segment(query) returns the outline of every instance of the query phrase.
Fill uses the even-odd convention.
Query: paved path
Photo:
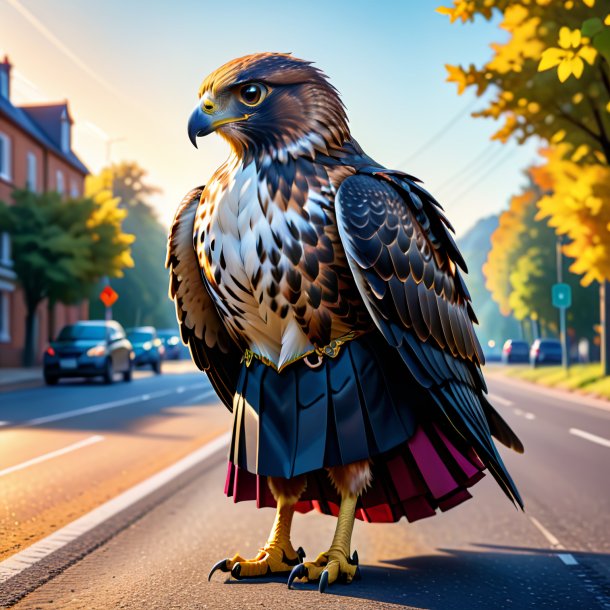
[[[252,582],[227,581],[218,572],[209,584],[206,579],[209,568],[217,560],[238,551],[251,556],[265,540],[274,514],[271,509],[257,510],[249,503],[234,504],[223,495],[225,451],[215,452],[152,499],[141,518],[133,514],[126,526],[107,542],[22,599],[14,608],[100,609],[297,608],[430,608],[434,609],[543,608],[610,608],[610,490],[608,470],[610,451],[610,413],[504,380],[490,378],[490,391],[498,407],[523,440],[527,450],[523,456],[501,451],[526,501],[526,514],[514,510],[489,475],[473,489],[476,498],[442,515],[413,524],[375,525],[357,523],[353,540],[361,559],[363,579],[349,586],[338,586],[322,599],[312,585],[300,585],[288,592],[283,578]],[[218,431],[229,426],[221,407],[190,405],[163,407],[161,402],[156,409],[135,402],[128,411],[118,408],[82,416],[80,422],[65,420],[38,427],[52,437],[59,432],[77,429],[85,435],[126,435],[132,441],[153,425],[157,436],[168,435],[166,428],[175,419],[162,411],[178,409],[177,419],[185,418],[193,443],[202,441],[217,420]],[[304,546],[310,558],[329,546],[335,520],[316,514],[295,517],[294,542]],[[68,455],[30,466],[31,475]],[[72,452],[99,452],[106,440]],[[44,416],[27,410],[23,419]],[[10,580],[4,583],[5,593],[13,593]],[[56,565],[59,570],[67,563],[65,557]],[[168,395],[170,402],[178,402],[178,396]]]

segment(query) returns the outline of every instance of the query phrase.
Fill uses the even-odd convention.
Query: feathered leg
[[[216,570],[231,572],[232,576],[238,579],[264,576],[274,573],[288,573],[295,566],[301,563],[305,554],[301,548],[295,550],[290,539],[290,531],[296,503],[306,487],[306,479],[303,475],[292,479],[268,478],[268,484],[277,503],[276,516],[268,540],[253,559],[248,560],[237,554],[231,559],[224,559],[215,564],[210,572],[208,581]]]
[[[341,504],[336,528],[332,543],[328,551],[320,554],[315,561],[302,564],[295,567],[289,576],[288,583],[289,588],[297,577],[307,581],[319,581],[319,592],[324,592],[329,584],[339,581],[349,583],[359,575],[358,566],[358,556],[356,552],[350,556],[351,540],[355,518],[355,513],[358,497],[370,483],[371,477],[370,463],[367,459],[344,466],[338,466],[329,469],[329,475],[333,483],[341,495]]]

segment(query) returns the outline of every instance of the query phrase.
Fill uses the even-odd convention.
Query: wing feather
[[[176,213],[169,236],[166,265],[170,270],[169,295],[174,301],[182,340],[189,348],[193,360],[199,369],[206,372],[217,393],[226,406],[231,410],[240,367],[241,351],[229,335],[219,315],[203,281],[199,264],[193,244],[193,227],[197,209],[203,190],[203,186],[190,191],[183,199]]]
[[[467,268],[450,233],[451,228],[436,201],[422,188],[406,176],[397,172],[371,170],[350,176],[343,181],[337,193],[335,204],[340,237],[357,286],[373,320],[388,342],[397,349],[414,378],[430,392],[433,404],[441,411],[450,428],[470,442],[509,498],[522,506],[521,498],[494,445],[491,435],[516,450],[523,450],[520,441],[483,395],[486,389],[480,368],[484,358],[473,327],[476,320],[470,304],[470,296],[458,268]]]

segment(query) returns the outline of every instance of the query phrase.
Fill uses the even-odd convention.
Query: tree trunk
[[[48,342],[54,341],[56,332],[55,325],[55,310],[56,304],[54,300],[48,298],[47,307],[47,312]]]
[[[610,376],[610,281],[606,280],[600,283],[600,315],[601,337],[601,351],[602,369],[605,376]]]
[[[28,304],[25,321],[25,341],[23,353],[23,365],[26,367],[30,367],[35,364],[36,354],[35,355],[36,347],[35,348],[36,341],[35,332],[36,312],[38,304]]]

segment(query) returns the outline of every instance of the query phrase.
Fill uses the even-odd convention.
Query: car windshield
[[[133,343],[143,343],[148,341],[152,341],[154,337],[153,333],[141,331],[128,332],[128,339]]]
[[[523,349],[529,349],[529,347],[527,343],[522,341],[509,341],[511,342],[507,342],[507,347],[514,349],[522,350]]]
[[[559,342],[553,341],[541,341],[540,343],[540,347],[549,350],[561,350],[561,345]]]
[[[178,332],[173,330],[158,330],[157,333],[159,337],[164,339],[175,336],[177,337],[178,336]]]
[[[77,324],[67,326],[62,329],[58,337],[58,341],[83,340],[104,340],[106,337],[106,326],[99,325],[101,326]]]

